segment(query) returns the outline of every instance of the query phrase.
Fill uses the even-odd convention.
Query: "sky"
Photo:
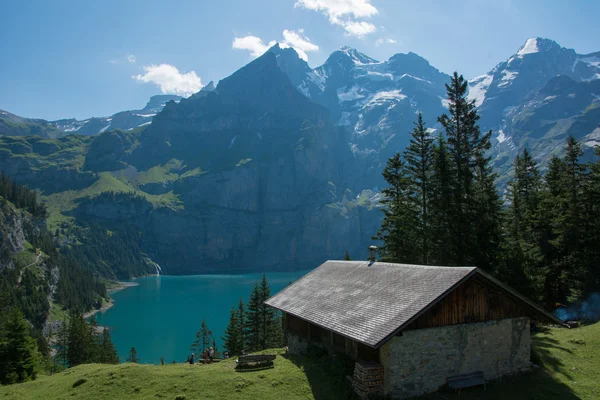
[[[344,45],[353,47],[375,59],[384,60],[397,53],[414,52],[424,57],[435,67],[446,73],[458,72],[469,78],[484,74],[501,61],[511,56],[529,37],[546,37],[582,54],[600,51],[599,0],[564,1],[560,0],[417,0],[179,0],[175,1],[135,0],[84,1],[80,0],[3,0],[0,28],[0,109],[28,118],[61,119],[111,115],[122,110],[141,109],[152,95],[161,93],[187,95],[197,91],[211,80],[218,82],[257,57],[275,42],[292,47],[313,67],[321,65],[333,51]]]

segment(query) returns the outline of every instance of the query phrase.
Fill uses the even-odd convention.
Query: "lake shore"
[[[116,282],[115,286],[112,287],[106,290],[108,294],[112,293],[126,289],[130,287],[138,286],[140,284],[136,282],[123,282],[119,281],[121,282]],[[104,312],[114,306],[114,301],[109,297],[108,301],[99,309],[95,309],[88,312],[84,314],[84,318],[89,318],[94,315],[100,312]]]

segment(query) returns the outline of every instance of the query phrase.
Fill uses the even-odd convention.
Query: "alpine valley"
[[[11,179],[40,190],[49,209],[48,226],[66,245],[95,240],[93,235],[120,237],[132,246],[132,259],[143,260],[141,266],[123,271],[108,263],[102,275],[120,279],[156,271],[158,264],[165,274],[306,270],[329,258],[341,258],[347,250],[358,259],[378,229],[382,214],[378,207],[381,172],[388,158],[406,147],[419,110],[430,129],[438,129],[437,117],[447,111],[446,87],[451,78],[415,53],[393,55],[388,61],[377,61],[347,46],[333,52],[324,64],[313,69],[291,48],[275,47],[222,81],[186,98],[155,95],[144,109],[81,121],[70,119],[51,121],[22,118],[0,110],[0,166]],[[502,190],[511,176],[514,157],[526,147],[544,167],[552,155],[561,152],[569,134],[579,140],[589,154],[600,141],[600,53],[581,55],[549,39],[530,39],[509,58],[469,83],[469,95],[479,108],[481,130],[493,130],[491,153]]]

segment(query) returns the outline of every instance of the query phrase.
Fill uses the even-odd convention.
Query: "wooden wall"
[[[510,318],[532,316],[533,310],[519,302],[508,293],[502,289],[482,280],[475,276],[462,284],[409,325],[405,330],[414,329],[419,329],[460,324],[482,322]]]
[[[350,339],[336,333],[313,324],[300,318],[284,313],[283,322],[285,331],[292,333],[307,339],[316,345],[323,345],[337,352],[345,354],[354,360],[369,361],[379,361],[379,353],[378,349],[374,349],[363,344]]]

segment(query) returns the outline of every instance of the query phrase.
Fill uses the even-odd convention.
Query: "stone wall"
[[[508,374],[524,371],[530,369],[530,352],[531,340],[528,318],[516,318],[489,322],[457,325],[435,328],[405,331],[402,335],[391,339],[380,350],[381,362],[385,369],[385,392],[395,398],[405,398],[435,391],[446,384],[446,377],[479,371],[483,371],[486,380],[495,379]]]

